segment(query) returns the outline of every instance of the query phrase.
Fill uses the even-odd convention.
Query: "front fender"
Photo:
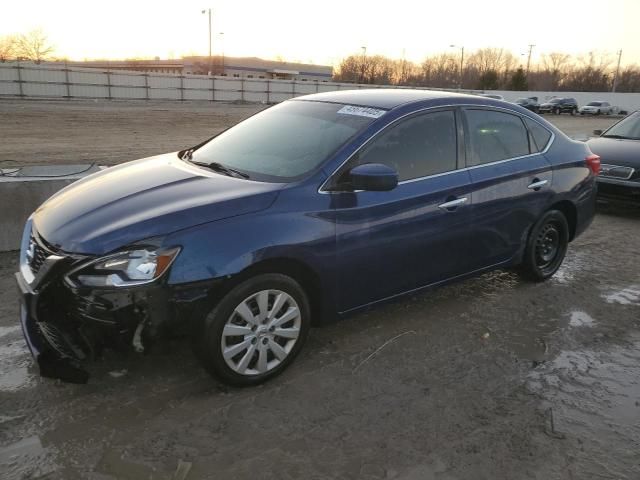
[[[322,284],[323,289],[331,289],[335,284],[335,216],[333,210],[329,208],[325,211],[315,212],[267,211],[254,214],[239,216],[198,226],[172,234],[165,238],[165,244],[178,245],[182,246],[182,251],[172,266],[167,280],[169,285],[175,285],[212,280],[229,278],[260,262],[273,259],[289,259],[302,263],[314,272]]]

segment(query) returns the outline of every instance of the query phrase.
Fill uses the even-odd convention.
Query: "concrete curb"
[[[11,167],[0,169],[0,252],[19,249],[24,225],[29,216],[46,200],[56,192],[79,179],[105,168],[93,165],[67,165]]]

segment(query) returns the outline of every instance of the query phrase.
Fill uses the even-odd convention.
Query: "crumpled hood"
[[[611,164],[632,167],[636,169],[640,169],[640,140],[633,140],[617,139],[602,137],[598,137],[587,140],[587,144],[592,152],[600,156],[602,164]]]
[[[193,226],[269,208],[282,184],[256,182],[221,175],[180,160],[175,152],[119,165],[87,177],[59,191],[35,211],[33,219],[35,229],[50,244],[67,252],[101,255],[140,240],[163,235]]]

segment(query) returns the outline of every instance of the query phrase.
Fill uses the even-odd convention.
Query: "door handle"
[[[542,187],[548,183],[548,180],[542,180],[534,179],[534,181],[530,184],[529,184],[527,188],[531,190],[537,191],[542,188]]]
[[[439,208],[446,211],[452,211],[459,206],[463,205],[464,204],[468,201],[468,197],[461,197],[463,198],[459,198],[449,201],[448,201],[442,204],[438,205],[438,209]]]

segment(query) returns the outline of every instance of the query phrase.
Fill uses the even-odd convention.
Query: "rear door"
[[[466,133],[467,161],[472,188],[473,230],[471,252],[475,268],[482,268],[506,262],[516,255],[525,242],[530,228],[543,212],[551,196],[552,169],[526,125],[524,118],[514,113],[503,110],[476,108],[464,109]],[[546,146],[552,134],[536,122],[525,120],[543,131],[538,133],[541,143],[547,133]]]
[[[462,142],[458,142],[458,127],[460,123],[453,109],[445,109],[415,115],[397,122],[378,135],[335,174],[337,185],[331,193],[336,211],[337,259],[340,270],[337,281],[339,285],[339,310],[345,311],[457,275],[465,271],[469,262],[468,239],[471,209],[469,173],[459,168],[458,157],[463,150]],[[399,173],[399,184],[394,190],[385,192],[351,191],[341,181],[350,169],[361,163],[382,163],[393,167]]]

